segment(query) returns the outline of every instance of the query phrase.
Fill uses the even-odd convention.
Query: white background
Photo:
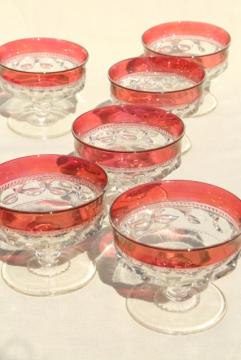
[[[113,1],[109,0],[69,0],[65,1],[49,0],[1,0],[0,16],[0,42],[4,43],[19,38],[36,36],[59,37],[79,43],[86,47],[90,55],[87,67],[87,82],[82,94],[83,101],[80,105],[80,111],[86,111],[109,97],[109,85],[107,77],[108,67],[116,61],[141,54],[142,50],[140,38],[144,30],[158,23],[177,20],[192,20],[209,22],[223,27],[231,33],[232,40],[228,70],[213,83],[212,88],[219,102],[215,111],[208,115],[187,121],[188,132],[193,142],[193,149],[184,156],[181,167],[168,177],[201,180],[221,186],[241,197],[241,73],[240,69],[241,45],[240,39],[241,19],[241,0],[195,0],[150,0],[146,1],[128,0]],[[241,360],[241,269],[239,264],[238,269],[230,275],[216,282],[225,294],[229,305],[227,316],[216,327],[200,334],[177,337],[158,334],[141,327],[130,318],[125,307],[125,300],[111,287],[102,283],[98,276],[86,287],[74,293],[54,298],[33,298],[16,293],[0,281],[0,360],[104,360],[108,359],[196,360]],[[16,135],[7,128],[7,119],[0,117],[0,162],[20,156],[39,153],[70,153],[74,148],[71,134],[58,138],[45,141],[29,139]]]

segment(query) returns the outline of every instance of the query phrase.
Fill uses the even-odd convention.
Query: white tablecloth
[[[6,0],[1,3],[0,19],[1,33],[1,43],[20,38],[35,36],[57,37],[74,41],[83,45],[89,50],[90,57],[87,67],[87,82],[82,94],[83,101],[79,105],[80,112],[88,110],[109,97],[109,85],[107,77],[108,66],[119,60],[142,53],[140,38],[144,30],[158,23],[175,20],[194,20],[214,23],[227,29],[232,36],[229,69],[213,83],[212,88],[218,100],[218,105],[214,112],[202,117],[188,120],[186,125],[193,144],[192,150],[184,156],[181,167],[168,177],[200,180],[215,184],[231,191],[241,198],[241,80],[240,63],[241,49],[240,40],[241,4],[240,0],[165,1],[157,0],[142,1],[132,0],[113,1],[109,0],[90,0],[86,1],[74,0],[63,1],[51,0]],[[50,298],[37,298],[25,296],[13,291],[0,280],[0,360],[104,360],[108,359],[197,360],[241,360],[241,265],[236,271],[216,283],[225,293],[228,304],[228,311],[224,319],[215,327],[205,332],[194,335],[182,336],[171,336],[158,334],[138,325],[128,314],[125,307],[125,299],[117,293],[113,287],[103,283],[97,275],[89,285],[79,291],[62,296]],[[71,134],[46,141],[29,139],[16,135],[7,128],[7,119],[1,116],[0,131],[0,161],[30,154],[43,153],[70,153],[73,149],[73,142]]]

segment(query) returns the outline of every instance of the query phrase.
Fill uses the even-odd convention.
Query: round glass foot
[[[70,260],[62,261],[60,265],[52,267],[51,269],[31,267],[34,263],[31,258],[28,263],[28,267],[10,265],[6,263],[3,264],[2,269],[2,276],[5,282],[12,288],[17,291],[28,295],[37,296],[50,296],[62,294],[74,291],[86,285],[93,277],[96,269],[94,264],[89,259],[86,253],[83,253]]]
[[[182,154],[183,154],[189,151],[191,148],[192,147],[191,142],[186,134],[185,136],[184,134],[182,141]]]
[[[72,123],[71,124],[71,119],[67,117],[58,120],[52,124],[50,124],[46,126],[40,126],[34,125],[26,121],[17,120],[13,118],[9,118],[8,121],[8,126],[11,130],[19,135],[20,135],[31,138],[39,138],[44,139],[58,137],[70,132],[71,127]]]
[[[97,104],[96,108],[99,108],[110,105],[114,105],[114,102],[110,99],[108,100],[106,100],[98,104]]]
[[[188,302],[186,308],[184,303],[175,303],[177,306],[174,312],[171,306],[166,306],[168,303],[163,298],[163,306],[155,301],[155,294],[147,301],[140,298],[143,292],[143,298],[147,299],[146,294],[151,292],[151,285],[142,285],[138,292],[139,295],[137,299],[132,295],[137,293],[136,288],[133,289],[126,303],[128,311],[133,318],[139,323],[144,326],[155,331],[167,334],[188,334],[203,331],[213,326],[222,319],[226,311],[226,304],[224,296],[220,290],[214,285],[210,284],[205,291],[198,295],[196,301],[191,299],[186,301]],[[177,309],[180,304],[180,310]]]
[[[217,101],[215,96],[210,92],[207,92],[204,97],[202,104],[199,107],[198,111],[194,114],[189,117],[197,117],[205,115],[211,112],[215,109],[217,105]]]

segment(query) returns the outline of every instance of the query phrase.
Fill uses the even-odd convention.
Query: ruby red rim
[[[0,67],[1,67],[7,70],[18,73],[30,74],[34,74],[38,75],[39,74],[43,75],[45,74],[49,75],[53,74],[64,73],[76,70],[77,69],[84,67],[88,60],[89,56],[89,54],[85,47],[82,46],[74,42],[67,40],[57,38],[39,37],[33,37],[29,38],[23,38],[11,41],[0,45],[0,49],[6,46],[8,46],[14,43],[19,42],[19,43],[23,41],[48,40],[59,42],[62,42],[79,48],[80,51],[83,52],[83,60],[77,65],[67,69],[55,71],[28,71],[15,69],[7,66],[1,63],[1,59],[0,62]]]
[[[175,58],[175,57],[179,57],[188,59],[193,58],[199,58],[210,57],[214,55],[218,54],[228,49],[230,45],[231,41],[231,37],[229,33],[224,29],[221,27],[208,23],[204,22],[192,21],[173,21],[175,22],[170,22],[159,24],[156,25],[146,30],[141,37],[143,46],[146,50],[150,51],[154,54],[164,56],[169,56]],[[202,55],[189,55],[185,54],[179,55],[173,55],[159,52],[151,49],[145,40],[145,38],[149,32],[150,32],[159,27],[169,25],[175,25],[178,24],[185,24],[188,26],[189,24],[193,24],[207,26],[214,27],[212,28],[223,32],[227,37],[227,39],[226,44],[220,44],[224,46],[219,50],[209,53]],[[162,37],[158,37],[158,39],[160,38]]]
[[[143,105],[137,106],[139,105],[109,105],[100,108],[99,107],[100,111],[104,109],[116,109],[117,111],[124,110],[122,111],[128,110],[132,111],[136,109],[143,109],[150,110],[154,109],[162,114],[166,116],[170,115],[170,118],[175,118],[176,121],[178,121],[181,127],[180,134],[174,140],[167,144],[159,147],[143,150],[118,150],[110,149],[106,148],[106,149],[95,146],[84,141],[78,136],[77,131],[77,127],[80,121],[84,121],[85,117],[92,114],[97,112],[99,109],[94,109],[86,112],[80,115],[74,122],[72,126],[72,133],[75,139],[82,144],[90,148],[96,149],[101,152],[102,151],[112,153],[135,153],[142,154],[152,152],[163,149],[169,148],[182,139],[185,133],[185,126],[182,120],[177,116],[163,109],[151,107],[152,106]]]
[[[102,189],[98,191],[100,192],[98,196],[91,200],[77,206],[74,206],[68,209],[56,210],[46,211],[46,212],[19,210],[6,207],[0,205],[0,210],[6,211],[10,213],[27,214],[37,215],[52,214],[57,214],[70,212],[79,209],[86,207],[91,204],[97,202],[104,194],[106,190],[108,178],[106,172],[99,166],[84,159],[77,157],[68,155],[46,154],[41,154],[37,155],[32,155],[21,157],[14,159],[10,160],[0,164],[0,172],[2,166],[10,165],[19,160],[34,158],[38,159],[40,158],[51,157],[56,160],[63,157],[67,159],[78,161],[79,165],[90,166],[96,169],[103,178],[103,182]],[[37,173],[41,175],[41,172]],[[14,178],[17,179],[18,177]],[[3,185],[4,183],[0,184]],[[28,175],[31,176],[31,174]]]
[[[122,197],[131,192],[148,186],[152,186],[171,183],[174,184],[180,184],[184,182],[189,182],[190,186],[194,184],[202,186],[207,186],[227,194],[240,203],[239,207],[241,212],[241,200],[237,196],[230,192],[218,186],[207,183],[197,181],[189,180],[177,180],[164,180],[160,182],[154,182],[137,186],[126,191],[118,196],[113,202],[110,209],[109,215],[109,219],[111,226],[115,232],[125,239],[129,242],[135,244],[144,248],[158,251],[167,252],[173,251],[176,252],[181,252],[188,251],[188,253],[197,252],[201,252],[205,249],[213,249],[224,245],[229,243],[233,241],[241,236],[241,216],[239,222],[239,232],[229,239],[220,243],[208,246],[201,247],[197,248],[186,249],[176,248],[175,249],[166,247],[158,247],[153,245],[149,245],[144,243],[141,243],[132,238],[129,237],[121,232],[118,228],[113,219],[113,214],[114,208],[119,201],[121,201]]]
[[[108,73],[108,78],[111,83],[112,84],[117,87],[138,93],[155,94],[168,94],[185,92],[196,88],[200,86],[204,82],[205,78],[206,77],[204,68],[200,65],[194,62],[189,59],[183,59],[183,57],[177,57],[166,55],[164,59],[169,58],[169,62],[175,61],[174,60],[174,59],[184,63],[187,65],[191,63],[193,67],[194,65],[202,74],[201,79],[198,81],[193,85],[180,90],[158,91],[149,91],[138,89],[134,89],[130,87],[121,85],[117,82],[123,77],[117,78],[119,79],[114,80],[111,74],[112,73],[114,68],[119,66],[126,62],[130,62],[139,59],[143,59],[144,62],[146,58],[150,60],[148,61],[152,61],[155,59],[159,59],[160,61],[161,57],[160,54],[157,53],[158,56],[152,57],[154,56],[143,56],[128,58],[120,61],[114,64],[109,68]],[[129,73],[130,74],[139,73],[134,71]]]

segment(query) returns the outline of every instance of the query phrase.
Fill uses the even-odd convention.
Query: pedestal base
[[[207,114],[211,112],[215,109],[217,105],[217,101],[215,97],[211,92],[207,92],[205,95],[202,103],[199,107],[198,111],[194,114],[189,117],[199,117]]]
[[[87,254],[83,253],[70,260],[68,260],[60,265],[50,269],[48,274],[48,269],[38,268],[32,269],[27,267],[10,265],[6,263],[2,266],[2,276],[5,282],[12,288],[17,291],[28,295],[37,296],[50,296],[62,294],[74,291],[84,286],[92,279],[95,274],[95,266],[88,258]]]
[[[182,154],[184,154],[190,150],[192,146],[191,143],[191,142],[186,134],[185,136],[184,134],[182,141],[182,146],[181,150]]]
[[[36,126],[26,121],[22,121],[11,118],[8,119],[8,126],[11,130],[19,135],[20,135],[31,138],[37,138],[44,139],[58,137],[70,132],[72,123],[70,117],[67,116],[53,123],[46,126]]]
[[[135,320],[142,325],[157,332],[168,334],[188,334],[203,331],[213,326],[222,319],[226,311],[226,304],[225,299],[221,291],[215,286],[210,284],[206,290],[200,294],[200,298],[196,302],[196,306],[188,306],[188,310],[182,310],[186,308],[183,307],[181,302],[177,303],[177,310],[180,303],[180,311],[168,311],[169,307],[165,307],[165,301],[161,307],[159,302],[158,304],[154,301],[155,295],[153,297],[152,301],[146,301],[139,298],[136,298],[132,295],[136,292],[134,288],[126,302],[128,311]],[[152,285],[143,285],[141,290],[140,287],[138,293],[140,296],[142,290],[144,295]]]

